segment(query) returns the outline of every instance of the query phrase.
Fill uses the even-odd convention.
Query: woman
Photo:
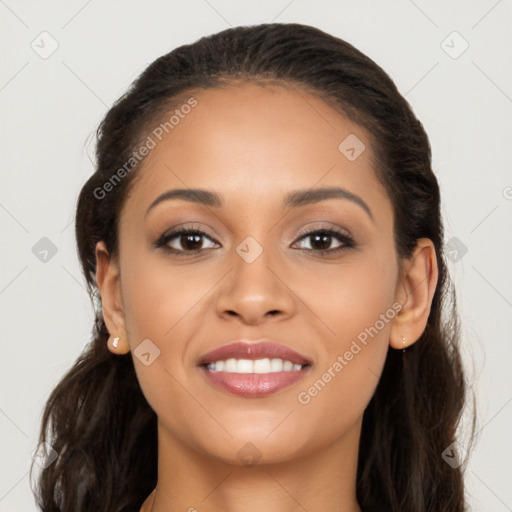
[[[75,226],[80,260],[97,311],[92,342],[50,396],[43,415],[40,439],[58,452],[57,460],[42,471],[36,495],[43,511],[330,511],[465,511],[462,458],[456,450],[456,431],[465,401],[466,387],[458,346],[458,322],[443,255],[443,235],[438,184],[431,168],[431,150],[425,130],[385,72],[353,46],[318,29],[298,24],[269,24],[230,29],[181,47],[153,62],[108,113],[98,129],[97,168],[80,193]]]

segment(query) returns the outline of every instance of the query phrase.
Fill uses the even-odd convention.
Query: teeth
[[[232,358],[224,361],[222,360],[211,363],[207,366],[209,370],[218,371],[222,371],[232,373],[239,373],[246,374],[255,373],[259,374],[266,373],[272,373],[284,371],[301,371],[302,365],[298,364],[294,364],[290,361],[284,360],[278,358],[272,359],[267,358],[254,360],[244,359],[236,359]]]
[[[283,364],[283,370],[286,371],[292,371],[294,368],[294,364],[289,361],[284,361]]]
[[[237,373],[238,373],[237,363],[237,359],[228,359],[224,364],[224,371],[228,372]]]
[[[262,359],[251,361],[253,364],[253,373],[269,373],[272,369],[270,359],[266,358],[267,359]],[[280,361],[280,360],[275,360],[277,361],[276,368]]]

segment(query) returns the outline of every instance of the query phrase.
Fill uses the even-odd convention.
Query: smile
[[[290,361],[277,358],[271,359],[267,358],[254,360],[246,359],[238,359],[230,358],[230,359],[213,362],[207,365],[209,370],[243,374],[258,374],[273,373],[285,371],[299,371],[305,365],[295,364]]]
[[[302,366],[278,359],[244,360],[229,359],[225,361],[220,361],[201,366],[201,371],[211,385],[224,392],[249,398],[263,397],[272,394],[289,387],[303,379],[311,370],[311,365],[307,364]],[[291,363],[292,370],[284,369],[288,368]]]

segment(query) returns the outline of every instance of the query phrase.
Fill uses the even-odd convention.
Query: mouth
[[[311,371],[312,361],[306,357],[285,346],[268,341],[254,342],[239,341],[220,347],[206,354],[198,361],[198,365],[210,384],[223,391],[245,397],[262,397],[274,393],[290,386],[301,380]]]
[[[259,374],[300,371],[303,368],[311,366],[309,363],[301,364],[295,364],[288,360],[284,360],[279,358],[247,359],[239,359],[231,358],[226,360],[221,360],[206,364],[201,365],[209,370],[217,372],[220,371],[229,373],[248,374]]]

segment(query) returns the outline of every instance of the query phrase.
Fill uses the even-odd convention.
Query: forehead
[[[285,193],[291,190],[329,186],[341,186],[366,197],[369,202],[387,201],[387,195],[374,173],[375,162],[368,134],[365,129],[350,120],[337,109],[318,97],[297,87],[245,83],[207,89],[191,94],[195,101],[194,108],[181,108],[179,104],[155,123],[155,127],[162,126],[174,115],[172,129],[169,122],[160,140],[153,136],[156,144],[144,161],[132,193],[138,205],[148,206],[158,194],[172,188],[201,188],[219,191],[228,206],[230,201],[239,205],[248,205],[248,201],[280,201]],[[357,157],[345,151],[354,147]]]

